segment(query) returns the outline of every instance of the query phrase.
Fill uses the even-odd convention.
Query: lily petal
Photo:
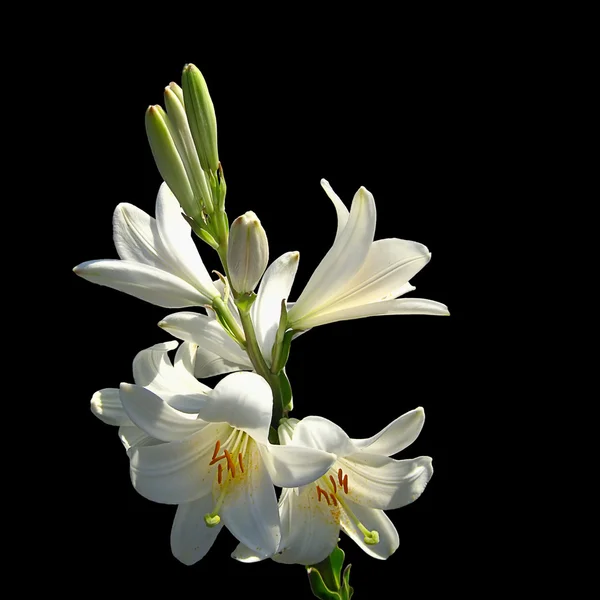
[[[275,445],[268,443],[260,445],[260,451],[265,465],[274,484],[279,487],[290,488],[302,486],[313,482],[325,473],[335,461],[336,457],[331,453],[314,448],[294,445]]]
[[[232,428],[225,423],[209,424],[208,426],[182,441],[164,443],[159,445],[144,447],[135,447],[129,451],[132,483],[137,491],[143,496],[155,502],[170,504],[179,504],[193,501],[210,493],[214,482],[214,469],[209,465],[217,440],[225,442]]]
[[[271,365],[271,352],[279,324],[282,300],[287,300],[298,268],[299,258],[299,252],[288,252],[277,259],[272,263],[263,275],[257,297],[251,308],[251,315],[255,325],[257,340],[262,354],[269,366]]]
[[[301,420],[294,429],[291,445],[296,446],[303,446],[311,448],[315,448],[332,453],[340,457],[355,453],[357,449],[353,444],[348,435],[337,425],[331,421],[322,417],[314,416],[309,416]]]
[[[318,563],[326,558],[333,550],[338,540],[340,525],[330,507],[326,502],[319,502],[317,498],[316,485],[307,486],[299,493],[292,489],[283,489],[279,502],[282,533],[282,537],[278,552],[272,557],[274,561],[286,564],[296,564],[309,565]],[[339,515],[339,508],[335,514]]]
[[[89,281],[115,289],[156,305],[167,308],[179,308],[202,305],[211,302],[208,298],[182,279],[158,268],[131,261],[106,259],[108,260],[93,260],[82,263],[73,269],[76,274]]]
[[[126,383],[122,383],[120,387],[120,396],[125,410],[133,423],[149,435],[159,440],[167,442],[182,440],[192,435],[207,425],[207,423],[198,419],[195,415],[191,415],[175,410],[154,393],[143,387]]]
[[[262,561],[269,557],[267,557],[260,554],[254,550],[249,548],[243,543],[239,543],[231,555],[231,557],[240,562],[249,564]]]
[[[200,418],[210,422],[227,422],[232,426],[244,431],[257,441],[263,443],[267,441],[272,411],[272,391],[266,380],[256,373],[237,372],[227,376],[217,384],[206,403],[199,412]]]
[[[137,446],[154,445],[154,439],[138,427],[133,424],[129,426],[121,426],[118,431],[119,437],[126,451]]]
[[[363,439],[352,439],[352,442],[356,447],[374,454],[378,454],[389,457],[399,452],[407,447],[415,441],[423,428],[425,417],[424,409],[421,407],[404,414],[396,419],[375,435],[369,438]]]
[[[433,473],[431,457],[422,457],[406,460],[397,460],[376,454],[361,452],[350,457],[339,459],[339,463],[349,478],[349,496],[351,500],[360,505],[384,510],[402,507],[415,501],[423,492]]]
[[[195,363],[195,376],[201,379],[238,371],[251,369],[253,367],[247,366],[242,366],[235,362],[229,361],[223,358],[217,354],[204,348],[198,348]]]
[[[179,505],[177,509],[170,536],[172,554],[181,562],[186,565],[191,565],[202,559],[210,549],[223,526],[222,522],[213,527],[207,527],[203,517],[212,511],[214,505],[212,495],[209,494],[197,500]]]
[[[417,315],[447,316],[450,314],[446,305],[432,300],[413,298],[390,300],[339,310],[333,309],[327,312],[317,312],[310,316],[302,319],[301,324],[302,328],[309,328],[329,323],[373,316],[398,315],[406,314]]]
[[[327,310],[340,310],[393,298],[402,293],[406,293],[405,287],[409,280],[429,262],[431,255],[425,246],[416,242],[398,239],[382,239],[374,242],[369,250],[366,259],[359,272],[346,285]]]
[[[302,327],[293,327],[299,329],[304,327],[304,318],[321,308],[337,295],[348,280],[354,277],[364,262],[373,241],[376,219],[376,211],[373,196],[362,186],[354,197],[348,221],[344,229],[312,275],[308,283],[289,313],[290,325],[302,323]]]
[[[199,313],[185,312],[180,312],[169,315],[159,323],[159,326],[178,338],[194,343],[199,347],[215,353],[230,362],[236,363],[245,368],[252,368],[251,363],[245,352],[225,331],[217,321]]]
[[[110,425],[123,426],[131,426],[132,422],[125,411],[121,402],[118,389],[114,388],[105,388],[96,392],[91,399],[91,409],[94,415],[104,422]]]
[[[321,179],[320,184],[334,205],[337,215],[337,229],[334,243],[335,243],[346,225],[349,217],[349,211],[337,194],[333,190],[327,179]]]
[[[191,237],[191,229],[183,217],[179,202],[164,181],[159,190],[156,203],[156,220],[161,242],[165,250],[165,255],[169,257],[172,265],[173,271],[193,286],[199,288],[206,295],[211,298],[216,297],[218,293]]]
[[[227,492],[220,514],[225,525],[235,537],[249,548],[265,558],[274,554],[278,547],[281,538],[279,514],[275,492],[267,471],[264,467],[257,445],[254,441],[250,440],[246,456],[247,466],[244,476],[240,481],[233,480]]]
[[[355,522],[348,518],[348,516],[343,510],[341,516],[341,526],[345,533],[350,537],[369,555],[378,559],[386,559],[394,553],[399,546],[399,538],[398,533],[394,525],[387,515],[381,510],[361,506],[350,501],[347,501],[349,507],[366,528],[371,531],[376,530],[379,535],[379,543],[372,545],[364,543],[364,535],[357,527]]]

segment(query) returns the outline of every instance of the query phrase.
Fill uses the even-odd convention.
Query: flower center
[[[343,473],[342,467],[337,470],[337,484],[335,477],[331,474],[322,476],[319,481],[324,486],[316,485],[317,494],[317,498],[319,502],[324,498],[328,505],[343,510],[350,520],[354,523],[364,536],[364,542],[369,545],[374,545],[379,543],[379,533],[375,530],[370,531],[366,528],[350,508],[343,495],[347,495],[349,490],[348,475]]]
[[[220,519],[219,512],[223,504],[230,482],[245,473],[244,460],[248,446],[249,438],[248,434],[240,430],[234,429],[223,445],[217,439],[209,466],[217,465],[217,482],[220,487],[220,493],[215,503],[215,507],[211,513],[207,513],[204,517],[205,522],[208,527],[214,527],[220,523]]]

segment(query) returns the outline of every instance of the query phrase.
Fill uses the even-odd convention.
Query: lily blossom
[[[162,307],[177,308],[209,304],[218,293],[191,237],[191,228],[182,216],[180,204],[164,182],[160,187],[156,202],[156,220],[132,204],[122,203],[116,207],[113,217],[113,238],[120,259],[95,260],[84,262],[73,269],[76,274],[90,281],[113,288]]]
[[[333,550],[338,540],[340,528],[370,556],[380,559],[387,559],[399,547],[399,538],[395,526],[383,511],[404,506],[416,500],[424,490],[433,473],[431,457],[422,457],[406,460],[396,460],[389,457],[410,445],[417,437],[424,423],[424,412],[421,407],[398,418],[373,437],[359,440],[351,439],[339,426],[324,418],[311,416],[299,421],[290,418],[279,427],[280,440],[288,447],[298,448],[305,447],[318,448],[334,454],[336,459],[327,472],[312,484],[283,491],[279,501],[279,507],[282,525],[282,539],[277,552],[272,557],[276,562],[308,565],[315,564],[326,558]],[[263,558],[241,543],[232,556],[242,562],[255,562]]]
[[[444,304],[430,300],[414,298],[395,300],[400,296],[415,289],[408,281],[429,262],[431,255],[427,248],[420,243],[394,238],[373,241],[376,223],[376,210],[373,195],[362,186],[355,195],[350,212],[325,179],[320,183],[335,206],[338,221],[336,237],[332,246],[314,272],[298,299],[288,313],[290,329],[303,330],[328,323],[377,315],[406,314],[449,315],[448,310]]]
[[[267,440],[272,413],[272,392],[266,381],[257,374],[240,372],[225,376],[209,394],[194,398],[198,403],[197,414],[183,413],[148,389],[137,385],[121,384],[120,395],[123,408],[133,423],[148,435],[162,443],[134,446],[129,451],[132,484],[140,494],[155,502],[179,505],[172,528],[171,545],[173,555],[185,564],[193,564],[202,558],[210,548],[223,525],[242,543],[262,558],[272,555],[277,549],[281,540],[281,528],[274,486],[287,487],[304,486],[327,472],[334,459],[332,453],[316,448],[273,445]]]

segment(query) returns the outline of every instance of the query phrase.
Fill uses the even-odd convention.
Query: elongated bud
[[[257,285],[267,266],[269,253],[267,236],[257,217],[254,212],[250,211],[234,220],[230,228],[228,252],[228,265],[231,283],[232,287],[238,292],[243,293],[251,292]]]
[[[156,105],[148,108],[146,112],[145,122],[147,135],[156,164],[162,177],[177,198],[183,209],[190,217],[195,218],[201,213],[201,207],[194,199],[194,195],[184,166],[178,152],[170,130],[168,116],[160,106]]]
[[[214,107],[204,78],[198,68],[191,64],[184,66],[182,78],[185,108],[196,149],[203,169],[207,172],[216,173],[218,166],[217,129]]]

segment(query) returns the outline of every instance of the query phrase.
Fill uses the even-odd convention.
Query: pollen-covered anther
[[[339,485],[343,488],[345,493],[348,494],[348,476],[347,474],[343,475],[343,471],[340,467],[338,470],[338,475]]]
[[[240,468],[242,473],[244,473],[243,458],[241,451],[238,455],[238,460]]]
[[[330,505],[331,504],[329,496],[329,494],[319,486],[317,485],[318,502],[319,501],[321,500],[321,496],[324,496],[326,500],[328,505]]]
[[[222,479],[223,467],[221,463],[219,463],[218,468],[218,484],[220,484],[222,483]]]

